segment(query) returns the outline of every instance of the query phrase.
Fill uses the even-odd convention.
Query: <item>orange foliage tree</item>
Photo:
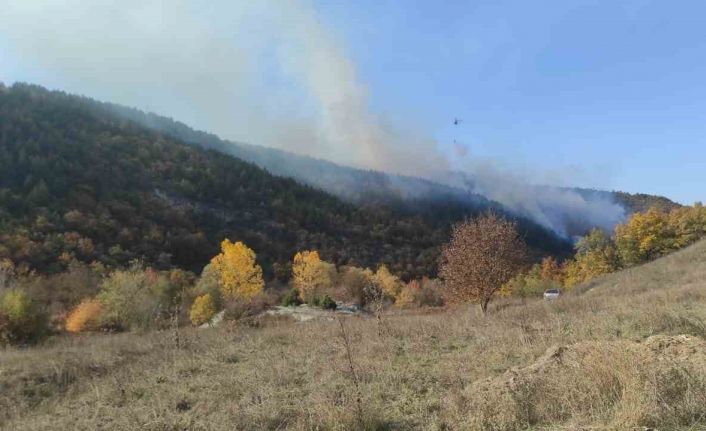
[[[519,271],[525,263],[527,258],[526,246],[519,236],[514,222],[506,220],[494,214],[490,213],[478,218],[461,222],[453,227],[451,241],[442,250],[439,273],[444,282],[448,298],[453,301],[471,301],[479,303],[483,312],[487,312],[487,308],[492,296]]]
[[[65,327],[68,332],[76,333],[88,331],[93,331],[99,329],[102,310],[102,306],[99,301],[92,299],[88,299],[83,301],[72,310],[66,320]]]

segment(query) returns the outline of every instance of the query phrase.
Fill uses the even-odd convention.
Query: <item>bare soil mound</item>
[[[474,413],[466,416],[472,421],[466,425],[471,429],[508,430],[547,425],[571,429],[597,426],[608,429],[629,429],[633,427],[682,427],[702,421],[706,416],[706,343],[703,339],[687,335],[670,336],[658,335],[639,343],[628,341],[597,342],[589,341],[567,346],[555,346],[548,349],[544,355],[528,366],[510,369],[502,375],[474,382],[465,389],[463,406],[456,406]]]

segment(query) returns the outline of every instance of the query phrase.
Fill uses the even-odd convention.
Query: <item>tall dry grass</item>
[[[493,303],[486,317],[474,306],[436,311],[396,311],[383,316],[388,331],[380,331],[376,319],[345,318],[345,344],[338,322],[274,323],[262,328],[220,328],[182,331],[179,350],[166,333],[67,336],[28,350],[0,350],[0,428],[10,430],[98,429],[151,430],[317,429],[322,430],[378,429],[628,429],[645,426],[667,429],[706,429],[703,405],[706,375],[698,341],[706,338],[706,241],[648,265],[605,276],[553,303],[506,300]],[[690,353],[668,356],[648,347],[661,340],[654,335],[675,336],[690,336]]]

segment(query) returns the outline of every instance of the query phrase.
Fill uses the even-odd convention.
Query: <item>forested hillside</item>
[[[341,165],[328,161],[272,148],[224,140],[213,134],[195,130],[183,123],[152,113],[145,113],[137,109],[111,104],[100,104],[101,108],[109,110],[120,117],[134,121],[149,128],[190,143],[223,152],[253,163],[277,175],[289,177],[323,190],[356,204],[375,204],[382,203],[415,212],[422,212],[430,210],[427,204],[431,202],[452,202],[467,209],[487,208],[498,204],[492,202],[480,195],[470,193],[465,190],[419,178],[360,169]]]
[[[123,266],[136,258],[159,268],[178,267],[198,271],[217,251],[219,242],[226,237],[243,241],[258,252],[258,257],[269,277],[288,263],[297,250],[316,249],[330,262],[373,266],[384,262],[399,275],[407,278],[435,274],[439,245],[447,240],[449,222],[481,210],[471,206],[440,202],[429,212],[416,212],[377,203],[355,206],[316,189],[279,177],[242,160],[192,145],[113,114],[103,103],[23,84],[0,88],[0,259],[8,258],[20,267],[46,272],[59,271],[74,258],[86,262],[98,261],[109,266]],[[571,245],[529,221],[520,220],[521,232],[537,254],[566,254]]]
[[[464,189],[420,178],[359,169],[340,165],[327,161],[271,148],[224,140],[213,134],[195,130],[183,123],[152,113],[145,113],[139,110],[118,105],[102,103],[96,106],[109,110],[123,118],[132,120],[147,127],[184,141],[220,151],[253,163],[275,174],[292,178],[329,192],[347,201],[359,204],[383,203],[408,212],[426,215],[433,219],[444,218],[450,207],[475,211],[482,208],[500,208],[500,204]],[[646,211],[651,208],[668,211],[680,205],[663,196],[577,188],[568,188],[587,199],[596,198],[617,202],[625,208],[627,214]],[[587,232],[572,232],[581,236]]]

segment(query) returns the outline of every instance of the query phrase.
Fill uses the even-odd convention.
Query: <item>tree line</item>
[[[541,263],[533,265],[526,271],[519,274],[504,287],[503,293],[524,296],[532,296],[539,295],[548,288],[557,287],[571,288],[605,274],[645,263],[683,248],[706,236],[706,207],[698,202],[692,206],[677,207],[668,210],[653,208],[632,215],[623,223],[617,225],[611,233],[596,228],[576,242],[574,258],[561,262],[552,257],[545,257]]]
[[[635,214],[616,228],[612,236],[596,228],[576,243],[576,256],[561,263],[550,256],[529,267],[531,256],[517,229],[516,222],[491,213],[453,225],[450,240],[444,245],[439,261],[439,280],[424,278],[405,282],[381,265],[374,270],[350,265],[338,266],[322,259],[317,250],[303,250],[296,253],[280,276],[286,280],[266,282],[254,250],[241,241],[222,240],[219,254],[214,255],[198,276],[183,270],[155,270],[135,260],[128,268],[109,270],[99,262],[88,265],[74,259],[64,273],[46,276],[20,271],[8,260],[0,261],[0,344],[32,343],[53,331],[83,332],[158,329],[189,322],[195,326],[210,323],[219,312],[225,320],[243,322],[257,318],[265,309],[274,305],[294,306],[304,304],[333,310],[342,302],[378,310],[383,307],[438,306],[447,303],[478,303],[485,314],[491,300],[499,295],[534,296],[551,287],[571,287],[607,273],[646,262],[685,247],[706,236],[706,208],[697,204],[667,212],[657,209]]]

